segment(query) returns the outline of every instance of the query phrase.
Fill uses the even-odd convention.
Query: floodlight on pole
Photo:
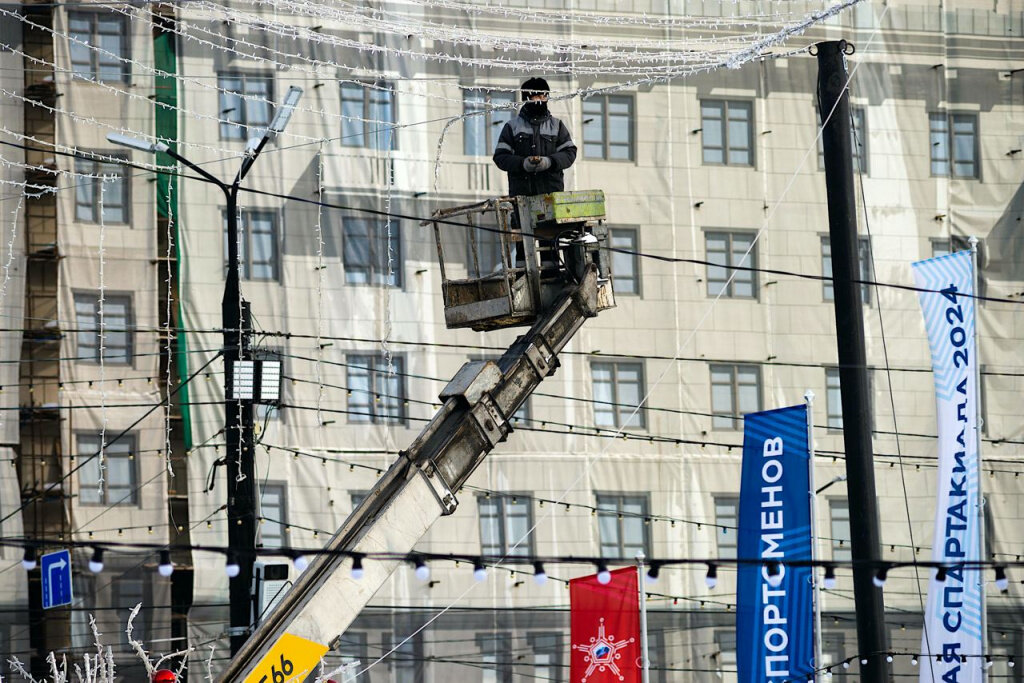
[[[161,152],[166,153],[169,149],[167,144],[160,142],[150,142],[118,133],[108,133],[107,140],[112,143],[146,152],[154,153]]]
[[[276,111],[267,131],[277,134],[282,133],[287,125],[303,93],[302,89],[296,86],[291,86],[282,104]]]

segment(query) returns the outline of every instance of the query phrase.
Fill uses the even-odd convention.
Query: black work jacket
[[[578,151],[565,125],[549,113],[537,118],[528,119],[521,110],[519,115],[507,122],[502,129],[493,157],[494,163],[508,174],[510,196],[536,195],[564,190],[564,170],[574,163]],[[528,173],[523,170],[523,162],[529,156],[547,156],[553,162],[548,170],[540,173]]]

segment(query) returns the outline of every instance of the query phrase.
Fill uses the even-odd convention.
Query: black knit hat
[[[547,94],[551,91],[548,83],[544,78],[534,77],[527,80],[521,85],[522,99],[525,101],[530,99],[530,97],[539,94]]]

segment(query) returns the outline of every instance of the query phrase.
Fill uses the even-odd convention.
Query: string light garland
[[[368,559],[386,562],[403,561],[413,567],[418,579],[429,579],[429,563],[447,561],[470,564],[474,570],[504,564],[531,567],[535,574],[544,573],[544,565],[592,565],[598,574],[609,572],[611,566],[634,566],[634,562],[626,558],[610,558],[590,556],[526,555],[511,556],[480,554],[434,553],[417,550],[410,553],[360,552],[322,547],[255,548],[255,555],[261,557],[287,556],[293,559],[311,556],[332,556],[358,560],[360,568]],[[909,568],[950,569],[948,563],[929,561],[908,561],[904,562],[852,560],[842,562],[814,560],[770,560],[746,558],[714,558],[662,557],[651,561],[648,570],[656,578],[660,570],[670,566],[705,566],[707,576],[717,576],[717,568],[721,566],[760,566],[765,577],[781,579],[789,569],[802,567],[821,568],[834,572],[837,567],[847,569],[870,568],[875,570],[875,577],[885,579],[892,570]],[[166,544],[125,541],[78,541],[68,538],[56,543],[51,539],[34,539],[19,537],[1,537],[0,546],[36,550],[57,545],[70,548],[88,548],[93,550],[92,562],[101,565],[95,572],[102,571],[104,552],[132,554],[167,551]],[[976,571],[993,570],[997,581],[1006,580],[1008,567],[1023,568],[1023,561],[968,560],[956,565],[957,570]],[[225,554],[227,566],[238,563],[239,552],[232,547],[203,544],[175,545],[175,549]]]

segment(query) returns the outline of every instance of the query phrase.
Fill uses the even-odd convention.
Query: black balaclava
[[[538,77],[527,79],[521,86],[522,98],[524,102],[522,110],[530,120],[545,117],[548,113],[547,101],[529,101],[529,97],[542,93],[546,95],[551,91],[546,80]]]

